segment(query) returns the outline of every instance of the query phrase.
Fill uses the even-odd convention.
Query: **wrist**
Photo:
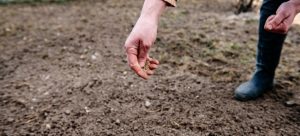
[[[166,7],[166,3],[162,0],[145,0],[144,4],[140,17],[141,18],[149,19],[154,21],[158,21],[159,19],[159,18]]]
[[[297,14],[298,13],[300,12],[300,0],[290,0],[289,3],[290,1],[292,5],[293,3],[293,5]]]

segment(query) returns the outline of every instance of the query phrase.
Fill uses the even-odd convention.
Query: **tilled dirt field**
[[[230,4],[219,3],[215,1],[201,2],[181,0],[178,8],[169,8],[161,19],[158,38],[151,52],[151,56],[161,61],[161,65],[154,76],[149,81],[142,81],[128,68],[122,45],[139,15],[139,11],[142,5],[142,1],[128,1],[110,0],[90,1],[78,1],[60,4],[16,5],[0,6],[0,135],[6,136],[25,135],[76,135],[80,136],[109,135],[134,135],[138,136],[155,135],[184,135],[188,136],[209,135],[291,135],[300,136],[300,109],[299,105],[300,93],[300,26],[294,26],[289,34],[285,44],[281,63],[277,71],[276,88],[255,101],[245,102],[240,102],[233,99],[233,91],[238,85],[251,77],[251,73],[254,69],[258,19],[257,13],[248,13],[237,16],[233,14]]]

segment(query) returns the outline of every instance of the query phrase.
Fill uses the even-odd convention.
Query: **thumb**
[[[265,24],[264,28],[267,30],[272,30],[273,28],[272,24],[270,24],[270,21],[274,19],[275,15],[272,15],[268,17]]]
[[[143,67],[144,67],[148,56],[148,52],[150,48],[151,45],[149,44],[140,44],[139,48],[138,51],[139,49],[138,56],[138,61],[140,66]]]
[[[282,23],[287,17],[288,16],[285,16],[284,12],[283,14],[284,11],[280,12],[277,12],[277,13],[271,21],[270,19],[269,25],[273,26],[271,27],[276,27]]]

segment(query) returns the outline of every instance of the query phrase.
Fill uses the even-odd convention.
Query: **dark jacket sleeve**
[[[178,0],[163,0],[172,6],[176,7],[176,1]]]

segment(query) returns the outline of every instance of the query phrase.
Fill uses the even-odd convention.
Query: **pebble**
[[[7,32],[11,31],[11,29],[9,28],[5,28],[6,33]]]
[[[50,75],[46,75],[44,78],[44,80],[48,80],[50,77]]]
[[[97,56],[96,55],[92,55],[91,58],[92,60],[96,60],[97,58]]]
[[[95,120],[99,123],[101,123],[103,121],[100,119]]]
[[[6,120],[11,123],[12,121],[13,123],[14,119],[10,117]]]
[[[66,92],[68,93],[66,94],[72,94],[72,90],[70,89],[69,88]]]
[[[146,100],[148,101],[145,101],[145,106],[147,107],[151,106],[151,105],[150,101]]]
[[[46,128],[49,129],[51,128],[51,125],[50,124],[46,124]]]
[[[65,113],[66,114],[68,115],[72,112],[70,110],[66,110]]]
[[[121,123],[119,119],[117,119],[116,122],[116,124],[120,124]]]
[[[85,110],[88,114],[90,111],[88,107],[84,107]]]
[[[296,105],[295,101],[291,100],[288,101],[287,102],[286,100],[285,105],[289,107],[294,106]]]
[[[37,100],[38,99],[34,98],[33,97],[32,102],[37,102]]]
[[[138,126],[134,126],[133,129],[134,130],[138,130],[140,128]]]
[[[80,55],[80,59],[85,59],[85,56],[84,55]]]

